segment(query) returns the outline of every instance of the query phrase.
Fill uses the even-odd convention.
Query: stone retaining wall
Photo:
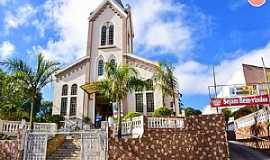
[[[0,160],[16,160],[18,155],[18,142],[15,140],[0,140]]]
[[[247,146],[252,148],[264,150],[269,150],[270,148],[270,142],[268,141],[261,140],[255,139],[247,139],[243,140],[238,140],[243,143]]]
[[[144,134],[142,138],[138,139],[131,139],[125,138],[119,140],[113,136],[110,131],[109,138],[109,160],[175,160],[184,159],[197,160],[204,159],[210,160],[214,159],[227,160],[229,156],[228,155],[228,147],[226,134],[225,129],[225,123],[223,115],[208,115],[206,116],[194,116],[184,119],[184,129],[168,129],[148,128],[146,124],[147,124],[147,118],[145,118],[144,123]]]

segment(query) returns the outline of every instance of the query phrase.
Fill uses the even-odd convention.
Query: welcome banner
[[[250,96],[246,97],[228,98],[211,98],[211,107],[222,107],[239,106],[252,106],[265,105],[270,104],[269,95],[262,95],[258,96]]]

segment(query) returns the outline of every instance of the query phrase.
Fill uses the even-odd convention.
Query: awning
[[[89,94],[92,94],[97,92],[96,84],[94,83],[89,83],[85,84],[81,86],[80,86],[83,90]]]

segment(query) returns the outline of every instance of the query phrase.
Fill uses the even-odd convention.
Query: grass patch
[[[53,154],[57,149],[63,146],[65,137],[63,136],[65,135],[56,135],[56,136],[49,140],[47,144],[47,155],[49,156]]]

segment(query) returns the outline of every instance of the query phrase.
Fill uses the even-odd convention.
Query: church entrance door
[[[112,102],[110,102],[107,98],[102,95],[97,93],[96,96],[95,114],[95,117],[96,127],[99,128],[101,124],[101,121],[107,121],[109,117],[113,116]]]

